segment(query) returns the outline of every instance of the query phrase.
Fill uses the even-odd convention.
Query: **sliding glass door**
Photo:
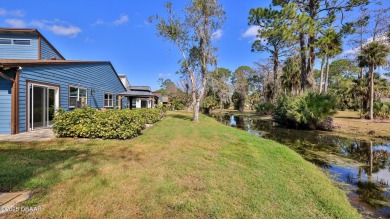
[[[41,128],[49,127],[52,125],[55,111],[58,107],[58,92],[59,92],[57,87],[44,86],[44,85],[31,84],[29,94],[30,92],[29,111],[29,119],[30,125],[29,123],[30,130]]]

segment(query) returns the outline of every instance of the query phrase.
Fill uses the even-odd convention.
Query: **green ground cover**
[[[356,210],[351,206],[343,192],[334,187],[330,179],[316,167],[288,148],[270,140],[262,139],[240,130],[222,125],[213,119],[202,115],[199,123],[190,122],[191,114],[175,112],[145,131],[142,135],[134,139],[125,141],[115,140],[97,140],[61,139],[45,142],[16,143],[0,142],[0,191],[16,191],[28,189],[36,191],[35,195],[22,206],[40,206],[42,210],[28,214],[22,213],[12,213],[9,217],[22,216],[35,216],[41,218],[164,218],[168,217],[185,218],[361,218]]]

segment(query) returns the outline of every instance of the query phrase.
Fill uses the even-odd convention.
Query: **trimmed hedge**
[[[53,130],[57,137],[69,137],[92,138],[115,139],[129,139],[138,136],[145,127],[146,124],[154,123],[160,120],[163,115],[161,109],[143,109],[131,110],[127,109],[123,110],[111,110],[101,111],[91,108],[86,107],[84,108],[78,109],[68,112],[62,109],[58,110],[54,119]]]

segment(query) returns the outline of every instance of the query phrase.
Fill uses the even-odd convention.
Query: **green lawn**
[[[189,218],[361,218],[357,211],[352,208],[343,192],[335,188],[332,183],[318,168],[302,159],[299,155],[287,148],[272,141],[258,138],[243,131],[222,125],[213,119],[202,115],[200,123],[190,122],[190,114],[182,113],[171,113],[163,120],[144,132],[140,137],[129,141],[99,140],[82,140],[65,139],[46,142],[18,143],[0,143],[0,187],[1,191],[31,189],[37,191],[33,198],[22,205],[41,206],[42,210],[32,215],[41,218],[127,218],[135,217],[148,218],[164,218],[168,217]],[[9,216],[27,216],[21,214]]]

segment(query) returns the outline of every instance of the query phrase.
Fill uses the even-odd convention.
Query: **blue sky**
[[[157,81],[160,77],[177,81],[179,76],[174,73],[178,70],[178,61],[180,54],[175,47],[157,36],[155,26],[147,22],[149,16],[157,14],[166,14],[162,4],[167,0],[118,0],[112,1],[94,0],[78,0],[56,1],[50,0],[28,1],[20,1],[0,0],[0,27],[16,27],[37,28],[68,60],[98,60],[111,61],[118,73],[127,75],[132,85],[150,85],[154,90],[159,88]],[[227,19],[222,29],[221,38],[217,41],[219,60],[219,67],[224,67],[233,71],[241,65],[247,65],[252,66],[255,61],[269,55],[249,52],[256,31],[247,25],[247,20],[249,9],[257,7],[266,7],[270,4],[270,0],[259,1],[255,0],[236,1],[226,0],[219,0],[227,14]],[[172,1],[177,9],[182,8],[185,1]],[[390,6],[389,1],[385,0],[385,5]]]

